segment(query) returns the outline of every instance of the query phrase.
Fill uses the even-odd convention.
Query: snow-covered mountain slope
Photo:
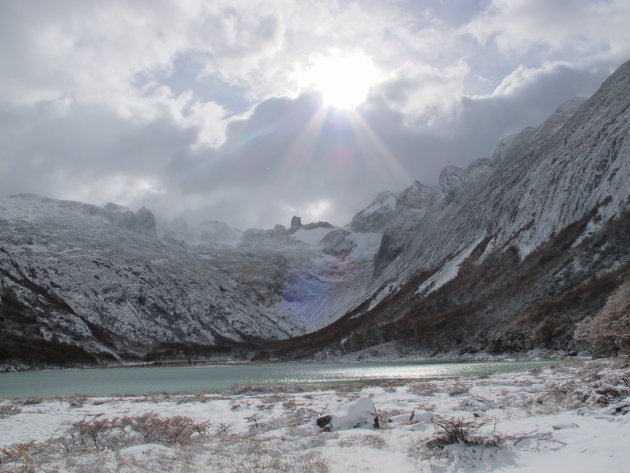
[[[596,335],[596,323],[608,298],[629,274],[630,250],[630,61],[618,69],[588,101],[578,99],[563,105],[543,124],[501,141],[492,158],[475,162],[466,169],[446,168],[440,178],[440,188],[419,217],[407,219],[405,227],[385,226],[383,239],[375,261],[375,274],[362,303],[323,332],[308,335],[310,343],[319,349],[348,351],[394,339],[402,345],[430,353],[435,351],[524,350],[540,347],[575,350],[585,349]],[[300,347],[301,339],[287,345],[286,352]],[[613,345],[612,353],[623,348]]]
[[[238,292],[236,282],[218,268],[178,243],[156,238],[153,214],[144,208],[135,213],[111,204],[104,208],[72,202],[52,200],[30,195],[0,196],[0,357],[60,362],[69,360],[92,361],[96,358],[138,358],[174,354],[183,346],[189,354],[199,347],[199,356],[212,356],[212,350],[227,350],[257,339],[275,339],[297,334],[300,330],[292,320],[263,310]]]

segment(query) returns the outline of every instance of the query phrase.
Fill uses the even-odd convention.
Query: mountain
[[[466,169],[447,167],[440,177],[440,188],[430,193],[421,212],[385,222],[382,216],[374,221],[385,229],[374,263],[374,274],[361,303],[326,329],[308,335],[308,346],[302,337],[283,344],[272,355],[287,356],[353,352],[392,342],[397,350],[426,354],[443,353],[460,354],[484,351],[500,353],[545,349],[613,354],[630,350],[629,296],[630,232],[630,61],[619,68],[589,100],[574,100],[561,106],[545,123],[500,141],[492,157],[475,162]],[[381,193],[382,209],[390,196]]]
[[[236,282],[211,263],[191,252],[180,242],[158,238],[152,213],[145,208],[135,213],[114,204],[101,207],[22,194],[0,198],[0,360],[59,363],[71,361],[123,360],[176,356],[183,353],[192,356],[203,347],[203,357],[245,349],[258,340],[283,338],[300,333],[301,329],[289,318],[266,312],[238,292]]]
[[[368,350],[375,355],[385,350],[422,355],[523,352],[543,349],[604,355],[630,351],[630,61],[618,69],[590,99],[575,99],[563,104],[542,124],[501,140],[491,157],[477,160],[465,169],[447,166],[434,189],[417,181],[401,192],[382,192],[343,228],[324,222],[303,223],[296,215],[286,228],[236,230],[220,222],[208,221],[196,226],[160,219],[144,208],[135,212],[111,203],[101,207],[28,195],[0,196],[0,361],[54,362],[149,359],[199,357],[318,358]]]

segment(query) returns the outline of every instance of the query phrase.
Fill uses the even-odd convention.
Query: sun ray
[[[293,141],[283,155],[283,164],[288,171],[293,172],[303,170],[305,165],[313,158],[315,149],[317,144],[326,115],[326,110],[319,106],[305,127]]]
[[[384,176],[393,176],[396,181],[404,182],[408,179],[408,174],[399,162],[397,158],[359,113],[354,112],[351,115],[350,123],[358,137],[357,143],[362,149],[362,154],[368,166],[373,172],[373,176],[379,180],[383,180]]]

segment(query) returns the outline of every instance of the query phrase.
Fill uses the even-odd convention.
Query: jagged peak
[[[294,232],[298,230],[302,227],[301,217],[297,216],[293,216],[291,220],[290,226],[289,229],[290,232]]]
[[[397,208],[401,206],[418,209],[426,209],[434,203],[436,196],[436,190],[433,188],[422,183],[418,180],[414,180],[414,182],[397,196],[396,203]]]
[[[462,168],[455,166],[445,166],[442,170],[439,176],[439,183],[440,189],[442,193],[447,194],[451,191],[460,187],[465,177],[466,170]]]
[[[396,208],[398,195],[390,191],[383,191],[377,195],[375,199],[371,202],[369,206],[357,213],[353,218],[350,226],[353,231],[365,233],[370,232],[380,231],[385,227],[392,217]]]
[[[103,208],[107,211],[116,212],[128,212],[132,210],[126,207],[112,202],[108,202]]]
[[[517,147],[534,138],[538,135],[542,136],[546,135],[550,136],[561,128],[577,111],[588,99],[583,97],[575,97],[562,103],[556,109],[542,124],[536,127],[528,126],[518,133],[512,134],[505,137],[500,140],[493,151],[491,160],[495,162],[503,160],[507,156],[513,154],[513,150]]]

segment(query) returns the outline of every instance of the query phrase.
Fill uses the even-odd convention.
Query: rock
[[[366,233],[367,232],[380,232],[387,226],[395,214],[397,194],[387,191],[379,193],[367,208],[357,213],[353,218],[351,225],[351,229],[356,232]]]
[[[396,204],[397,208],[401,206],[417,209],[427,210],[429,208],[433,205],[436,199],[436,191],[430,187],[423,184],[416,179],[411,185],[399,194],[396,200]]]
[[[156,235],[156,227],[155,218],[152,212],[145,207],[143,207],[135,213],[125,207],[109,202],[103,208],[105,216],[114,224],[122,228],[132,231],[145,234]]]
[[[328,222],[324,221],[320,221],[318,222],[314,222],[304,225],[303,225],[299,228],[306,230],[311,230],[319,228],[334,228],[334,226]]]
[[[439,183],[441,191],[446,195],[458,188],[462,185],[465,180],[466,170],[455,166],[446,166],[441,172],[439,176]]]
[[[293,216],[291,220],[291,224],[289,230],[291,232],[295,232],[301,228],[302,227],[301,218],[297,216]]]
[[[351,253],[356,244],[351,238],[346,238],[352,233],[344,229],[340,228],[329,232],[321,241],[322,249],[323,253],[340,256],[344,256]]]
[[[411,425],[421,423],[426,424],[430,424],[433,419],[433,414],[430,412],[422,410],[418,411],[412,410],[412,412],[408,414],[402,414],[394,416],[388,419],[389,424],[390,423]]]
[[[338,411],[330,415],[323,416],[317,419],[316,423],[321,430],[326,432],[356,428],[379,428],[379,421],[377,412],[374,404],[372,400],[367,398],[360,398],[344,406]]]
[[[612,405],[602,411],[603,414],[608,415],[625,415],[630,414],[630,397],[618,403]]]
[[[412,411],[411,417],[409,421],[410,424],[420,423],[429,424],[433,421],[433,413],[423,410],[418,411]]]
[[[287,228],[282,225],[278,224],[277,223],[271,231],[272,235],[278,237],[284,237],[288,235],[289,234],[289,230],[285,229]]]
[[[565,423],[560,423],[552,425],[553,430],[559,430],[572,429],[579,428],[578,424],[574,422],[567,422]]]

